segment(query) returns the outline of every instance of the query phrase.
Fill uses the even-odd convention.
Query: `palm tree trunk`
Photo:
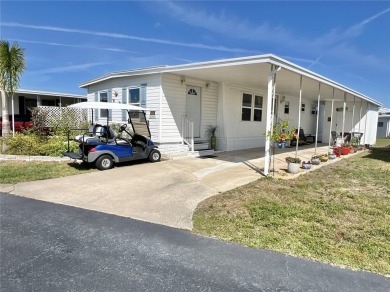
[[[2,103],[2,138],[8,137],[8,136],[10,132],[10,125],[8,107],[8,97],[6,93],[2,90],[0,91]],[[7,146],[4,139],[3,138],[2,144],[2,153],[5,153],[6,149],[7,151]]]

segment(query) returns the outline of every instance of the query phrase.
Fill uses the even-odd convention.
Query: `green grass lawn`
[[[194,232],[257,248],[262,248],[356,269],[367,270],[383,274],[390,274],[390,147],[372,149],[306,174],[291,180],[280,180],[265,178],[206,200],[199,205],[194,215]],[[383,146],[390,144],[379,142]]]
[[[83,164],[63,162],[36,162],[14,161],[2,161],[0,164],[0,184],[10,184],[22,182],[47,179],[67,176],[89,172],[96,171],[94,168],[90,168]]]

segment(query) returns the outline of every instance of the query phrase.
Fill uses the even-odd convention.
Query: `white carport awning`
[[[285,60],[273,55],[263,55],[252,57],[231,59],[209,62],[197,63],[185,65],[169,66],[162,68],[160,72],[165,73],[173,73],[201,80],[207,80],[211,82],[224,82],[228,84],[238,84],[245,87],[252,88],[267,88],[268,78],[272,65],[282,67],[277,76],[278,83],[277,92],[278,95],[294,96],[299,96],[300,86],[300,77],[303,76],[302,85],[302,98],[309,100],[317,100],[318,92],[318,84],[321,83],[321,92],[322,100],[331,100],[335,88],[334,100],[344,101],[344,93],[346,93],[346,99],[352,101],[357,97],[379,106],[382,104],[364,95],[345,86]]]

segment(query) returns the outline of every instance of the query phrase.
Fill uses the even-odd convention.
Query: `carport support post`
[[[317,146],[318,136],[319,120],[319,112],[320,108],[319,110],[320,104],[320,94],[321,84],[319,81],[318,94],[317,108],[316,112],[317,116],[316,123],[316,127],[315,144],[315,152],[314,152],[316,155]]]
[[[343,111],[343,116],[342,127],[342,131],[341,136],[344,143],[344,128],[345,124],[346,108],[346,93],[344,93]]]
[[[301,121],[301,117],[302,99],[302,75],[300,75],[300,83],[299,98],[298,115],[298,127],[297,131],[298,137],[297,135],[296,143],[295,158],[297,158],[298,148],[299,141],[299,137]]]
[[[331,118],[329,130],[329,138],[328,151],[329,153],[331,142],[332,136],[331,132],[332,132],[333,119],[334,103],[334,95],[335,89],[333,88],[332,98],[331,107]]]
[[[274,101],[275,90],[274,89],[274,76],[276,72],[280,70],[280,66],[277,66],[274,70],[274,65],[271,65],[271,72],[269,73],[268,80],[267,100],[266,123],[266,135],[265,146],[264,169],[264,175],[268,177],[270,165],[270,138],[268,134],[271,130],[273,121],[273,113],[274,115],[272,108]]]
[[[354,97],[353,108],[352,112],[352,116],[351,131],[351,140],[352,138],[352,133],[355,132],[354,122],[355,110],[355,95]]]

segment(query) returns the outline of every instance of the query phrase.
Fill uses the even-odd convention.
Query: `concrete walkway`
[[[246,150],[218,153],[215,157],[203,158],[193,158],[189,157],[155,163],[137,163],[132,165],[118,166],[111,170],[46,180],[20,183],[13,185],[0,185],[0,192],[66,205],[102,212],[185,229],[192,229],[192,216],[195,209],[200,202],[219,193],[244,185],[263,177],[261,173],[264,163],[264,149],[257,148]],[[278,149],[275,158],[275,177],[284,179],[296,177],[286,173],[287,164],[284,159],[287,156],[294,156],[295,149],[289,148],[282,150]],[[313,145],[306,145],[299,150],[298,156],[303,160],[309,160],[314,153]],[[327,153],[327,146],[317,147],[317,153]],[[301,169],[301,173],[307,172]]]

